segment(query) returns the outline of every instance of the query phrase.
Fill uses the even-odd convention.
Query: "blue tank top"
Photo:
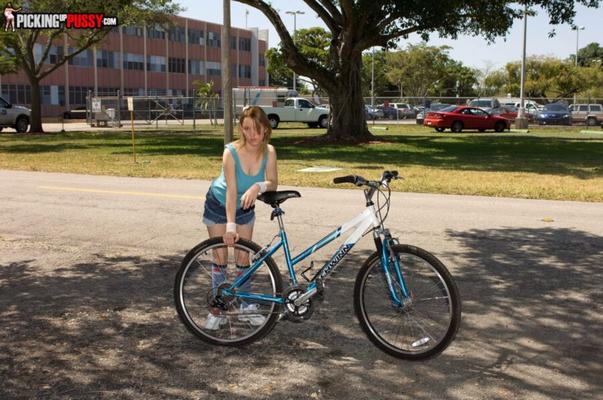
[[[254,184],[265,180],[265,172],[267,160],[267,154],[264,154],[260,170],[257,174],[253,176],[244,173],[240,160],[235,148],[232,143],[225,146],[230,152],[234,160],[235,166],[235,173],[237,185],[237,204],[236,209],[240,208],[240,200],[243,194]],[[226,201],[226,196],[227,186],[223,166],[219,177],[212,181],[211,188],[213,194],[220,203],[225,207]]]

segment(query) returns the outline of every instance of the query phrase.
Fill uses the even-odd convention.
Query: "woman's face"
[[[264,138],[265,130],[262,126],[261,131],[257,131],[255,123],[253,119],[247,116],[243,121],[241,128],[242,131],[247,143],[252,146],[257,146],[261,144]]]

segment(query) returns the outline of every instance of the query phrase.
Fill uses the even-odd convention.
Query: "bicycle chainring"
[[[290,321],[295,322],[302,322],[310,318],[314,311],[314,305],[311,299],[307,299],[305,302],[298,306],[293,302],[305,293],[305,289],[299,286],[292,286],[283,292],[285,318]]]

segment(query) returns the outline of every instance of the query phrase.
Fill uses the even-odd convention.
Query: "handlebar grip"
[[[351,183],[356,184],[357,180],[357,176],[353,175],[349,175],[347,176],[337,177],[333,179],[333,183],[335,184],[344,183]]]

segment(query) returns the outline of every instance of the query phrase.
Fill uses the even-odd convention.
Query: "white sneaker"
[[[241,314],[238,317],[239,321],[247,322],[253,326],[260,326],[265,323],[266,317],[256,312],[260,309],[259,304],[253,303],[254,304],[241,305],[240,310]]]
[[[205,329],[210,330],[217,330],[223,325],[227,324],[228,321],[226,317],[224,316],[219,315],[217,316],[211,313],[209,313],[205,322],[204,327]]]

